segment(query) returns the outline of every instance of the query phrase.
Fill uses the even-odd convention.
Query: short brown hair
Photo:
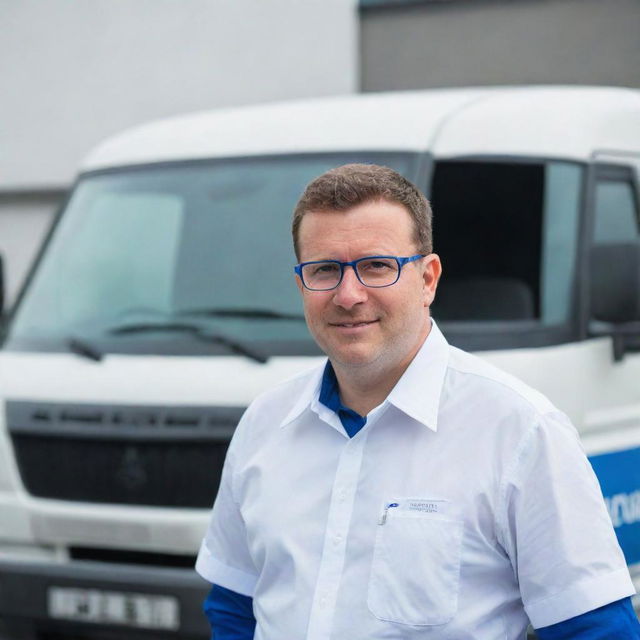
[[[398,173],[388,167],[371,164],[347,164],[327,171],[307,185],[294,210],[292,228],[294,248],[297,258],[300,257],[298,240],[301,221],[305,214],[311,211],[345,211],[369,201],[382,200],[399,203],[405,207],[413,219],[415,240],[420,253],[429,254],[433,251],[432,232],[432,214],[430,204],[422,193],[410,182]]]

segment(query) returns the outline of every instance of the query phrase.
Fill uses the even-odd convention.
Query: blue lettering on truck
[[[629,565],[640,562],[640,447],[636,448],[593,456],[589,459],[599,480],[606,504],[620,544]]]

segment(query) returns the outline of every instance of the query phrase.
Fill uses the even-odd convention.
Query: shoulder
[[[320,381],[327,361],[323,361],[301,371],[287,378],[265,391],[257,395],[248,407],[247,411],[256,414],[277,409],[287,411],[304,396],[311,400],[314,389]]]
[[[518,378],[498,368],[480,357],[450,346],[448,372],[449,392],[466,396],[471,396],[496,410],[518,410],[531,415],[543,415],[559,411],[547,397]]]
[[[438,432],[456,443],[456,452],[482,471],[482,477],[495,480],[499,484],[511,477],[529,461],[535,465],[536,460],[557,458],[556,452],[567,452],[582,465],[584,456],[577,431],[568,418],[543,394],[516,377],[502,370],[477,356],[449,346],[448,364],[440,399],[438,418]]]
[[[543,394],[516,377],[502,370],[479,357],[450,346],[449,360],[441,402],[441,410],[453,419],[449,423],[476,438],[481,433],[484,440],[493,442],[495,448],[503,452],[506,460],[512,459],[517,450],[530,445],[537,438],[568,438],[575,443],[578,439],[577,432],[567,417]]]
[[[302,371],[256,396],[245,412],[236,430],[238,436],[245,440],[253,441],[266,435],[276,433],[291,411],[298,405],[303,406],[310,403],[317,392],[325,365],[325,361]]]

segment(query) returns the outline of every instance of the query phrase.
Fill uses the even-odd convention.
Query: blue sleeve
[[[252,598],[214,584],[212,588],[204,602],[204,611],[210,623],[212,631],[211,640],[253,640],[256,622],[253,613]]]
[[[565,621],[535,630],[539,640],[640,640],[640,626],[629,597],[625,598]]]

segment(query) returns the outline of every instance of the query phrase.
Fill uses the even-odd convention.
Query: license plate
[[[177,630],[179,626],[179,606],[176,597],[108,591],[93,589],[84,589],[60,587],[50,587],[48,591],[48,613],[53,618],[101,624],[114,624],[147,629]]]

